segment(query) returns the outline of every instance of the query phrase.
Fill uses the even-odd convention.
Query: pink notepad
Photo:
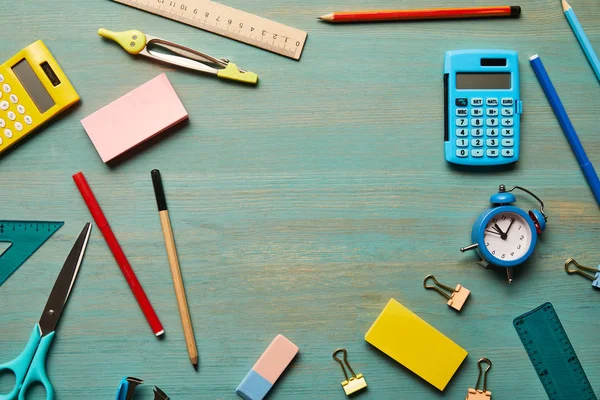
[[[188,118],[188,114],[165,74],[163,73],[85,118],[81,122],[83,126],[103,161],[106,163],[130,149],[176,124]]]

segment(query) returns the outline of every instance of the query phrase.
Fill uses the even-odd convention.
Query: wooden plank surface
[[[310,32],[302,59],[298,62],[109,1],[0,1],[3,25],[0,53],[4,60],[40,37],[45,41],[82,97],[81,104],[0,159],[0,216],[5,219],[65,220],[66,224],[0,288],[0,362],[17,356],[38,319],[57,274],[79,230],[91,218],[70,176],[83,170],[167,331],[164,340],[155,340],[98,230],[94,229],[78,281],[59,327],[46,365],[58,399],[113,398],[120,379],[127,374],[146,380],[138,398],[151,398],[151,385],[158,385],[174,399],[236,399],[235,388],[275,335],[281,332],[300,347],[300,354],[269,396],[273,399],[344,399],[339,366],[330,356],[334,349],[345,346],[354,369],[364,374],[370,388],[360,399],[461,399],[477,380],[477,359],[488,356],[494,365],[487,381],[495,399],[526,400],[547,398],[511,324],[514,317],[546,301],[553,302],[593,386],[599,391],[600,361],[598,295],[583,278],[566,276],[561,267],[570,255],[590,266],[600,262],[597,246],[599,209],[526,59],[539,52],[594,164],[600,166],[598,123],[600,87],[564,17],[558,0],[524,0],[522,19],[369,24],[334,26],[318,22],[316,17],[338,9],[470,6],[472,1],[403,1],[229,0],[224,3]],[[451,167],[443,159],[443,55],[448,49],[505,48],[519,51],[524,108],[521,161],[514,168],[480,171]],[[113,166],[103,165],[79,120],[165,70],[190,115],[190,121]],[[499,184],[528,186],[546,202],[549,225],[530,262],[516,271],[515,283],[509,287],[503,274],[478,268],[473,254],[460,254],[459,247],[469,244],[471,225]],[[468,359],[442,394],[365,343],[363,336],[390,297],[397,299],[469,351]],[[99,26],[114,30],[136,29],[225,58],[260,75],[259,87],[244,87],[134,57],[96,35]],[[150,177],[151,169],[161,169],[200,356],[200,370],[195,373],[188,359]],[[431,272],[448,285],[459,283],[472,290],[472,297],[459,315],[448,309],[442,297],[421,287],[423,277]],[[600,6],[593,0],[571,1],[593,45],[600,51]],[[527,209],[536,205],[522,198],[518,204]],[[495,0],[480,0],[479,5],[496,5]],[[8,379],[0,377],[0,389],[6,389]]]

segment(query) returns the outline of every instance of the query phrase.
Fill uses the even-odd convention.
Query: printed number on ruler
[[[307,37],[307,32],[254,15],[240,10],[207,0],[183,0],[179,1],[167,0],[112,0],[120,3],[171,19],[245,43],[288,57],[299,60]]]

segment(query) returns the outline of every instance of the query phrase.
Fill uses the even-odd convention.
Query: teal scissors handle
[[[36,323],[25,348],[19,356],[10,362],[0,365],[0,373],[7,371],[12,372],[15,376],[15,385],[11,392],[7,394],[0,394],[0,400],[25,400],[25,396],[30,386],[35,383],[39,383],[45,388],[47,400],[54,400],[54,390],[47,376],[45,366],[47,354],[55,334],[54,331],[42,338],[40,327]]]

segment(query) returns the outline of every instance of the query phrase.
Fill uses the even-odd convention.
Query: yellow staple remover
[[[220,78],[238,81],[251,84],[256,84],[258,80],[257,74],[238,68],[235,64],[224,58],[218,59],[208,55],[175,43],[145,34],[138,30],[131,30],[120,32],[114,32],[100,27],[98,34],[103,37],[115,41],[129,53],[133,55],[141,55],[170,64],[194,70],[208,73],[216,75]],[[150,49],[149,47],[161,48],[171,53],[169,54]]]

